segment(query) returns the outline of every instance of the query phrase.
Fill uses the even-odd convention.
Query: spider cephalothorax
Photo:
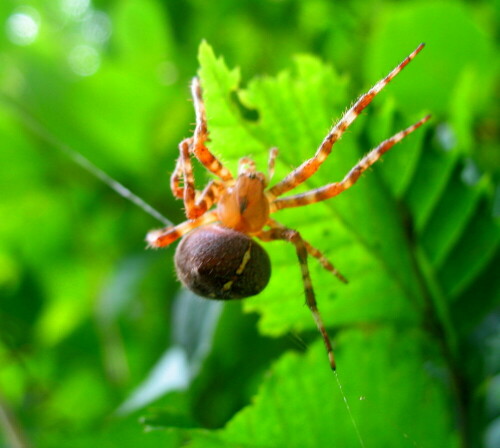
[[[330,153],[333,145],[368,104],[424,47],[422,43],[393,70],[357,100],[330,131],[313,156],[269,189],[268,184],[273,175],[274,165],[278,152],[275,147],[270,150],[267,175],[257,171],[254,162],[246,157],[240,160],[236,179],[209,150],[206,145],[208,134],[205,110],[199,79],[193,78],[192,91],[196,114],[196,127],[193,137],[184,140],[179,144],[180,154],[171,178],[171,188],[175,197],[183,199],[188,220],[176,226],[149,232],[147,238],[148,246],[157,248],[166,246],[183,237],[175,254],[176,271],[181,282],[197,294],[211,299],[240,299],[257,294],[263,290],[268,283],[271,272],[269,259],[265,251],[253,238],[265,241],[283,240],[291,243],[295,246],[300,265],[307,304],[322,335],[328,354],[331,367],[335,370],[335,362],[330,340],[318,310],[307,263],[308,255],[316,258],[323,267],[342,281],[346,280],[323,254],[302,238],[299,232],[285,227],[269,216],[281,209],[307,205],[334,197],[352,186],[365,171],[393,146],[428,120],[428,116],[384,141],[372,150],[353,167],[344,179],[304,193],[282,197],[286,193],[304,182],[315,173]],[[192,155],[217,177],[201,191],[195,189],[191,160]]]

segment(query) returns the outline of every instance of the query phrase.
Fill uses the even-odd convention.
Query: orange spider
[[[273,174],[275,161],[278,153],[276,147],[270,150],[267,175],[257,171],[254,162],[249,158],[241,158],[236,179],[206,147],[208,135],[205,109],[199,80],[194,77],[191,87],[196,114],[196,126],[193,137],[184,140],[179,144],[180,154],[171,178],[171,189],[176,198],[183,199],[188,220],[176,226],[150,231],[146,238],[150,247],[157,248],[167,246],[182,237],[175,254],[175,263],[178,276],[183,284],[197,294],[208,298],[225,300],[245,298],[260,293],[269,281],[271,270],[269,258],[265,251],[252,237],[263,241],[286,240],[295,246],[301,269],[307,305],[324,340],[331,368],[335,370],[336,366],[331,343],[317,306],[307,262],[308,255],[316,258],[323,267],[342,281],[347,281],[322,253],[303,239],[298,231],[287,228],[269,216],[281,209],[308,205],[334,197],[352,186],[365,171],[393,146],[428,120],[430,115],[384,141],[369,153],[340,181],[300,194],[280,197],[285,193],[295,188],[314,174],[330,153],[333,145],[368,104],[424,47],[422,43],[391,72],[357,100],[326,136],[313,157],[303,163],[273,187],[266,189]],[[191,159],[193,154],[206,168],[218,178],[210,181],[203,191],[195,190]]]

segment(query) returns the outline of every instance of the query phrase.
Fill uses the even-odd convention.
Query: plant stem
[[[464,363],[460,359],[460,351],[458,340],[448,308],[446,297],[422,248],[412,239],[411,249],[412,261],[425,304],[424,315],[425,327],[439,343],[450,377],[453,396],[456,404],[457,416],[457,423],[459,428],[461,443],[461,448],[471,448],[471,435],[469,429],[467,417],[468,413],[469,397],[466,378],[463,374]]]

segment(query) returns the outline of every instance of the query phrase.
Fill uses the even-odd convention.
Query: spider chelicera
[[[208,133],[205,109],[199,79],[194,77],[191,88],[196,114],[196,127],[193,136],[182,141],[179,146],[180,154],[171,178],[171,189],[176,198],[183,199],[187,220],[179,225],[149,232],[146,239],[150,247],[157,248],[167,246],[182,237],[175,254],[175,263],[178,276],[182,283],[198,295],[212,299],[240,299],[257,294],[263,290],[269,281],[271,270],[269,258],[264,250],[253,238],[265,241],[283,240],[292,243],[295,247],[300,265],[307,304],[324,341],[332,370],[336,367],[331,342],[318,309],[308,267],[308,255],[317,259],[323,268],[329,271],[343,282],[347,281],[325,256],[301,237],[298,231],[287,228],[269,216],[282,209],[308,205],[334,197],[352,186],[365,171],[393,146],[428,120],[429,115],[381,143],[364,157],[348,172],[344,179],[304,193],[282,197],[286,193],[301,184],[314,174],[329,155],[334,144],[369,103],[424,47],[422,43],[391,72],[357,100],[354,104],[332,128],[313,156],[272,187],[267,188],[273,174],[278,151],[275,147],[270,150],[267,175],[256,170],[255,162],[247,157],[240,159],[236,179],[231,173],[207,148]],[[201,191],[195,189],[191,158],[192,154],[216,177]]]

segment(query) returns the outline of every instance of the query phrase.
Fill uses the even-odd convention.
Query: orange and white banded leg
[[[418,121],[418,122],[404,130],[399,132],[390,138],[384,141],[370,152],[358,162],[344,178],[341,182],[334,183],[300,194],[277,199],[270,204],[270,213],[286,208],[302,206],[325,200],[335,196],[350,188],[359,178],[361,174],[377,161],[382,155],[408,135],[430,119],[430,114]]]
[[[267,179],[267,183],[266,185],[270,182],[274,174],[275,166],[275,162],[278,155],[279,151],[277,147],[272,147],[269,151],[268,168]]]
[[[183,195],[184,206],[185,208],[185,213],[188,219],[195,219],[202,215],[207,210],[197,206],[195,201],[198,192],[196,191],[194,183],[194,176],[190,156],[190,139],[185,139],[179,144],[180,152],[181,168],[184,182]]]
[[[244,157],[239,159],[238,164],[238,175],[240,175],[246,173],[255,173],[256,171],[256,165],[254,161],[250,158],[248,157]]]
[[[208,132],[205,107],[202,96],[202,91],[199,79],[196,77],[192,79],[191,90],[195,108],[196,118],[196,126],[193,138],[192,152],[199,161],[210,171],[224,181],[229,181],[233,179],[231,172],[213,155],[205,145],[205,144],[208,139]]]
[[[423,48],[425,44],[421,44],[384,78],[378,82],[366,93],[359,98],[355,103],[342,117],[332,129],[322,142],[315,155],[303,163],[281,181],[272,187],[269,191],[270,195],[277,198],[305,181],[316,172],[331,152],[333,144],[340,139],[342,135],[346,130],[354,121],[364,108],[368,106],[373,99],[394,77],[398,75],[401,71]]]
[[[167,246],[179,239],[195,228],[215,222],[219,220],[216,210],[207,213],[196,219],[186,221],[176,226],[171,226],[161,229],[149,231],[146,236],[146,240],[149,248],[159,248]]]
[[[170,178],[170,187],[174,197],[181,199],[183,199],[185,195],[185,191],[186,183],[191,183],[190,188],[194,189],[194,179],[192,172],[190,156],[190,148],[192,144],[192,138],[187,138],[179,143],[179,156],[176,162],[175,168]],[[189,164],[188,171],[192,173],[190,178],[186,178],[184,165]],[[183,184],[181,187],[181,181]]]
[[[202,192],[196,195],[195,205],[197,212],[201,214],[204,213],[211,208],[213,204],[217,202],[225,188],[221,182],[217,180],[211,180],[207,185]]]
[[[303,240],[304,244],[309,255],[317,259],[323,268],[331,273],[344,283],[348,283],[348,281],[329,260],[325,257],[323,253],[313,246],[307,241]],[[287,229],[283,225],[273,219],[269,218],[266,224],[272,228],[282,228]]]
[[[194,176],[190,156],[190,147],[191,139],[185,139],[179,144],[180,151],[180,155],[176,165],[176,168],[171,178],[171,186],[174,196],[178,197],[179,191],[182,191],[182,197],[184,201],[185,212],[188,219],[196,219],[208,210],[219,197],[223,187],[221,182],[216,180],[210,181],[206,188],[201,192],[195,189],[194,180]],[[182,174],[183,184],[183,188],[180,187],[181,176],[179,172]]]
[[[308,254],[316,258],[324,269],[330,272],[339,279],[342,283],[348,283],[348,281],[338,270],[319,250],[306,241],[304,241]]]
[[[173,196],[178,199],[182,199],[184,194],[184,189],[181,185],[181,181],[183,180],[182,161],[182,158],[179,156],[176,162],[175,168],[170,178],[170,186]]]
[[[315,297],[307,261],[308,253],[306,245],[299,232],[291,229],[278,227],[263,231],[255,236],[264,241],[284,240],[294,244],[300,264],[306,299],[306,303],[312,314],[317,327],[321,334],[326,348],[331,368],[335,371],[336,367],[331,341],[319,311]]]

